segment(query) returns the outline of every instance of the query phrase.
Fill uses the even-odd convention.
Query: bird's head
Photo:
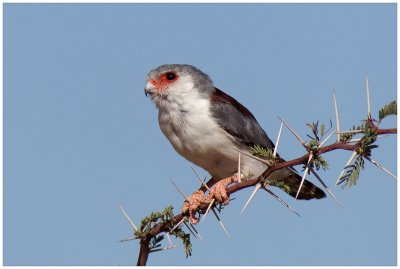
[[[157,103],[161,100],[169,99],[170,100],[188,95],[199,94],[209,95],[213,90],[212,82],[208,76],[193,66],[182,64],[168,64],[157,67],[148,73],[146,85],[144,91],[146,95],[150,95],[154,102]]]

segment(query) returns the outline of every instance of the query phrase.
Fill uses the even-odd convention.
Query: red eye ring
[[[167,72],[163,74],[162,79],[164,81],[170,83],[178,79],[178,75],[174,72]]]

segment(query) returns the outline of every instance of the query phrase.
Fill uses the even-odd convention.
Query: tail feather
[[[285,168],[277,171],[271,174],[268,178],[271,183],[270,185],[280,188],[291,196],[296,197],[302,178],[294,169]],[[316,199],[321,199],[327,197],[324,191],[309,181],[305,179],[302,187],[297,199],[305,200]]]

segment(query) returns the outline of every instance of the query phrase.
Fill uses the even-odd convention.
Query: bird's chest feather
[[[171,102],[166,106],[159,105],[159,122],[161,130],[173,146],[175,150],[185,158],[215,175],[229,173],[233,172],[235,165],[235,159],[232,155],[232,150],[236,147],[233,139],[223,130],[217,124],[210,114],[209,105],[209,100],[196,100],[196,102],[186,102],[183,104],[176,102]]]

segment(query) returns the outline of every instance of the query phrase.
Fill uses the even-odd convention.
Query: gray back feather
[[[242,105],[235,99],[215,87],[215,91],[211,98],[211,108],[210,106],[211,113],[221,127],[223,129],[237,139],[243,144],[249,147],[256,145],[264,147],[266,149],[273,149],[274,145],[250,111]]]

